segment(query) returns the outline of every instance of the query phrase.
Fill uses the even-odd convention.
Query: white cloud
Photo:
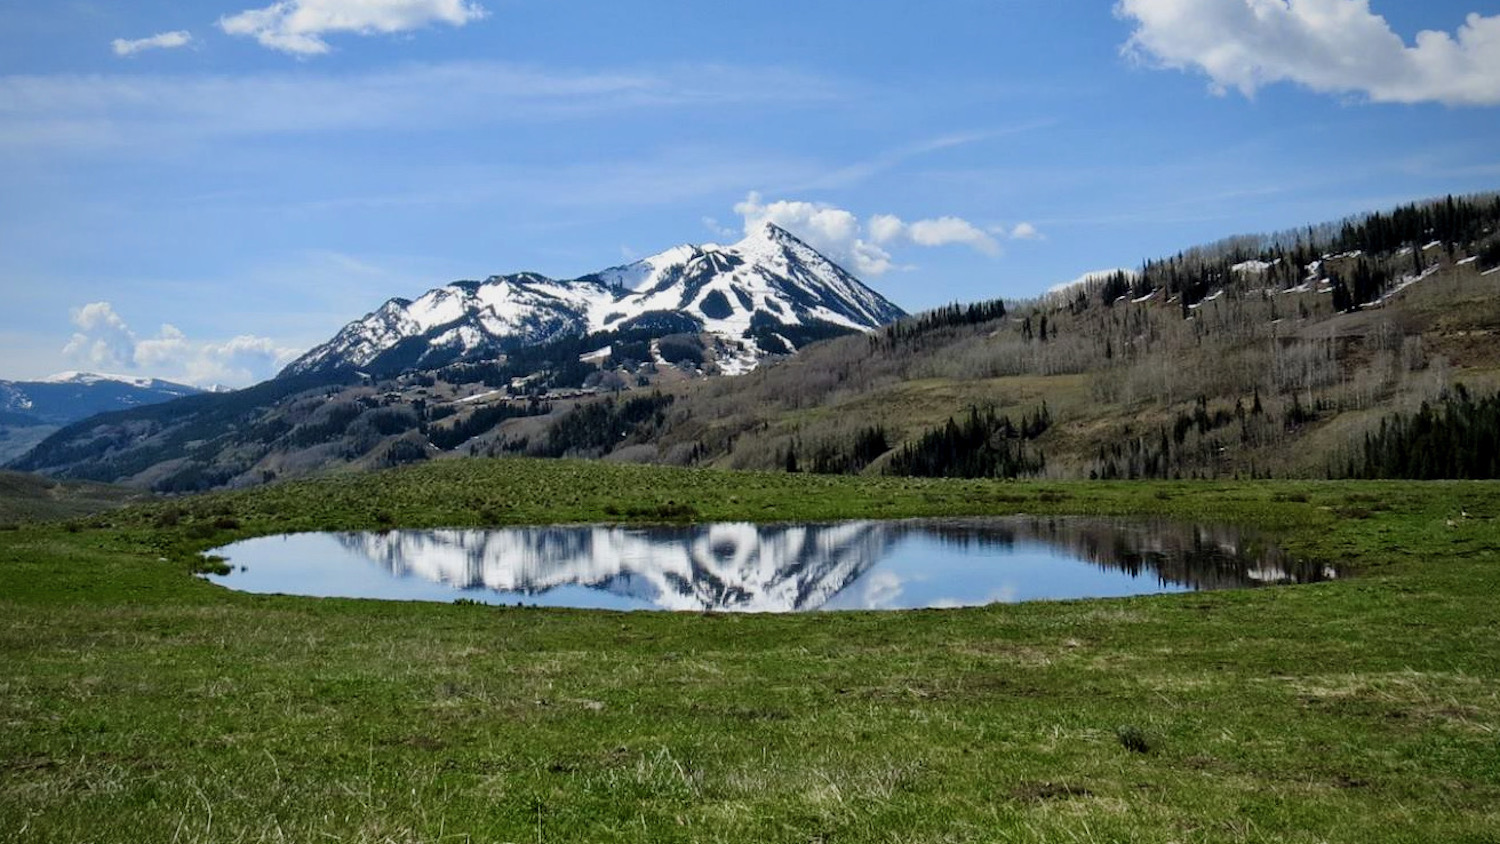
[[[63,350],[64,357],[92,368],[129,371],[206,386],[215,383],[241,386],[268,378],[297,355],[296,350],[282,347],[269,338],[241,335],[221,343],[190,341],[182,331],[170,324],[163,324],[156,338],[140,339],[108,302],[94,302],[77,309],[72,314],[74,324],[78,329]]]
[[[908,235],[913,242],[919,245],[932,247],[953,244],[963,244],[988,255],[997,255],[1001,252],[998,243],[991,237],[969,222],[960,218],[949,216],[939,218],[915,221],[908,226]]]
[[[860,275],[878,276],[897,267],[888,248],[903,244],[930,247],[963,244],[992,257],[1002,251],[995,239],[973,224],[961,218],[950,216],[907,222],[892,214],[875,214],[864,224],[851,212],[828,204],[789,200],[766,203],[758,193],[753,192],[733,209],[743,217],[747,233],[765,222],[773,222],[793,233],[830,258]]]
[[[159,49],[172,49],[189,45],[193,39],[189,31],[174,31],[159,34],[137,40],[115,39],[111,42],[114,53],[118,56],[127,57],[146,50]]]
[[[1045,239],[1039,230],[1030,222],[1021,222],[1014,226],[1009,233],[1009,237],[1016,240],[1038,240]]]
[[[1500,105],[1500,15],[1469,14],[1455,34],[1430,30],[1419,32],[1412,47],[1390,28],[1386,20],[1371,10],[1369,0],[1119,0],[1115,13],[1138,24],[1125,48],[1127,53],[1175,69],[1197,68],[1208,75],[1218,93],[1233,87],[1248,97],[1267,84],[1290,81],[1324,93],[1359,93],[1376,102],[1416,103],[1433,101],[1453,105]]]
[[[878,214],[870,218],[868,226],[872,238],[878,243],[888,243],[899,239],[905,231],[906,227],[898,216],[886,214]]]
[[[216,383],[235,385],[256,382],[272,375],[297,356],[296,350],[281,347],[269,338],[246,335],[240,335],[222,343],[208,343],[200,345],[185,359],[185,371],[193,383],[204,385]]]
[[[133,358],[136,340],[134,335],[108,302],[95,302],[74,310],[71,320],[78,329],[64,349],[64,354],[72,359],[82,360],[99,367],[121,367]]]
[[[282,0],[266,7],[248,10],[219,19],[218,25],[226,34],[253,37],[265,47],[299,56],[325,54],[332,48],[322,37],[328,33],[349,32],[361,35],[392,34],[414,30],[438,23],[459,27],[484,17],[487,13],[479,4],[465,0]]]
[[[703,216],[702,221],[703,225],[717,237],[726,239],[734,237],[736,234],[735,230],[721,224],[717,218],[710,216]]]
[[[190,355],[190,348],[185,334],[174,325],[163,323],[158,338],[143,340],[136,343],[132,359],[132,363],[148,370],[153,370],[166,366],[171,366]]]
[[[906,222],[896,215],[878,214],[868,219],[867,228],[874,242],[884,245],[905,242],[926,247],[934,247],[955,244],[967,245],[979,252],[994,256],[1000,254],[1000,246],[993,236],[970,222],[961,218],[950,216]]]
[[[759,193],[751,192],[744,201],[735,205],[734,210],[744,218],[747,233],[770,221],[791,232],[831,259],[860,275],[879,276],[893,268],[891,255],[876,244],[866,239],[856,216],[848,211],[820,203],[782,200],[769,203],[764,203]]]

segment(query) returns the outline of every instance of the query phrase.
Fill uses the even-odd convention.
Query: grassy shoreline
[[[1323,841],[1496,841],[1500,818],[1500,483],[993,483],[740,474],[573,462],[446,461],[377,475],[336,477],[128,508],[72,522],[0,531],[0,827],[15,841]],[[256,596],[228,592],[187,574],[196,552],[240,537],[296,530],[733,519],[768,521],[1015,513],[1167,516],[1274,530],[1293,553],[1356,567],[1361,577],[1315,586],[937,611],[761,616],[589,612]]]

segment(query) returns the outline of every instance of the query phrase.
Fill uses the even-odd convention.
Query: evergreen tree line
[[[1361,251],[1371,254],[1386,254],[1411,245],[1419,247],[1433,241],[1449,244],[1466,244],[1478,242],[1500,222],[1500,195],[1484,197],[1454,197],[1450,195],[1443,200],[1402,206],[1388,213],[1373,213],[1360,219],[1344,222],[1333,248],[1342,251]]]
[[[1351,457],[1344,474],[1351,477],[1374,479],[1500,479],[1500,393],[1477,400],[1460,384],[1434,406],[1426,402],[1412,415],[1394,415],[1383,420],[1378,431],[1367,434],[1357,457]]]
[[[891,449],[887,432],[882,424],[861,428],[847,445],[832,441],[825,441],[820,443],[803,456],[804,448],[795,440],[788,445],[780,461],[785,470],[793,473],[805,470],[815,474],[858,474]]]
[[[923,336],[941,329],[976,325],[1004,318],[1008,314],[1003,300],[996,299],[967,305],[951,304],[888,325],[883,331],[871,337],[871,344],[882,344],[888,348],[913,344]]]
[[[1111,306],[1122,297],[1128,296],[1132,293],[1132,289],[1135,279],[1130,275],[1120,270],[1107,275],[1100,284],[1099,294],[1101,302],[1106,306]]]
[[[1347,282],[1343,277],[1337,274],[1331,274],[1333,307],[1338,311],[1345,312],[1379,299],[1390,285],[1392,273],[1381,267],[1372,265],[1368,260],[1360,259],[1356,265]]]
[[[619,402],[613,398],[582,404],[558,420],[548,431],[545,442],[532,452],[538,456],[559,457],[570,455],[593,457],[607,453],[631,437],[641,441],[649,439],[665,423],[665,410],[675,401],[673,396],[654,393],[649,396],[629,398]]]
[[[1199,395],[1191,412],[1179,412],[1170,427],[1161,425],[1155,430],[1100,445],[1089,474],[1090,479],[1099,480],[1181,478],[1185,476],[1216,476],[1218,469],[1212,465],[1213,458],[1233,434],[1224,430],[1238,424],[1238,440],[1243,444],[1261,440],[1283,426],[1289,427],[1294,416],[1291,410],[1280,422],[1267,413],[1257,388],[1248,407],[1243,398],[1236,398],[1233,410],[1221,407],[1210,410],[1206,395]],[[1312,418],[1310,413],[1299,409],[1295,418],[1300,422]]]
[[[1246,237],[1227,241],[1214,249],[1192,250],[1161,260],[1144,262],[1141,274],[1133,279],[1110,276],[1100,285],[1100,296],[1108,304],[1127,292],[1135,299],[1157,290],[1178,298],[1184,314],[1213,291],[1232,286],[1236,280],[1233,267],[1256,260],[1265,266],[1256,283],[1285,289],[1302,283],[1305,268],[1329,253],[1365,253],[1355,278],[1343,279],[1347,308],[1377,300],[1389,284],[1393,274],[1369,259],[1393,255],[1403,249],[1412,249],[1411,271],[1419,275],[1424,268],[1423,246],[1435,242],[1485,254],[1486,250],[1500,254],[1492,242],[1486,243],[1500,225],[1500,195],[1458,198],[1450,196],[1440,201],[1403,205],[1388,213],[1377,213],[1344,222],[1335,234],[1314,228],[1275,236],[1259,242]]]
[[[441,450],[449,451],[475,437],[491,430],[507,419],[549,414],[551,410],[550,404],[533,400],[524,405],[504,402],[481,407],[468,416],[450,425],[430,427],[427,433],[430,442]]]
[[[1008,416],[998,414],[992,406],[983,410],[973,406],[962,420],[950,418],[945,425],[927,432],[915,442],[905,446],[896,452],[887,468],[887,474],[928,477],[979,478],[1010,478],[1038,474],[1045,469],[1045,454],[1028,446],[1027,442],[1038,437],[1051,426],[1051,415],[1045,404],[1033,415],[1025,415],[1018,427]]]

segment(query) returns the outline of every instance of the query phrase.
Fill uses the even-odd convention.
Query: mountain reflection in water
[[[239,543],[218,551],[243,570],[215,580],[248,591],[364,597],[441,599],[441,590],[460,590],[478,600],[595,607],[764,612],[787,612],[823,609],[887,609],[981,604],[1002,601],[1111,596],[1315,581],[1335,576],[1331,569],[1295,564],[1273,546],[1232,529],[1170,523],[1057,517],[1009,517],[985,519],[884,521],[783,525],[728,523],[675,527],[547,527],[471,530],[404,530],[263,538]],[[376,588],[348,562],[330,559],[340,555],[378,564],[387,583]]]
[[[727,523],[681,528],[559,527],[488,530],[397,531],[338,535],[340,544],[399,576],[413,575],[457,587],[533,596],[567,585],[579,585],[632,598],[662,609],[782,612],[817,608],[883,558],[895,538],[880,522],[851,523],[796,526],[761,526],[745,523]]]

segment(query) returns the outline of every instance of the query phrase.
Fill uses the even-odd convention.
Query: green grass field
[[[446,461],[375,475],[332,478],[110,511],[71,522],[0,529],[0,840],[20,842],[553,842],[596,841],[879,842],[1102,841],[1499,842],[1500,830],[1500,483],[1291,483],[1021,484],[734,474],[570,462]],[[772,520],[1004,513],[1161,514],[1272,529],[1294,553],[1358,568],[1359,576],[1330,584],[1220,593],[902,613],[781,616],[631,614],[269,597],[231,593],[190,576],[195,552],[238,537],[289,530],[695,518]]]
[[[83,516],[129,503],[149,499],[150,494],[122,487],[99,484],[57,481],[36,475],[0,470],[0,528],[10,527],[24,521],[64,519]]]

